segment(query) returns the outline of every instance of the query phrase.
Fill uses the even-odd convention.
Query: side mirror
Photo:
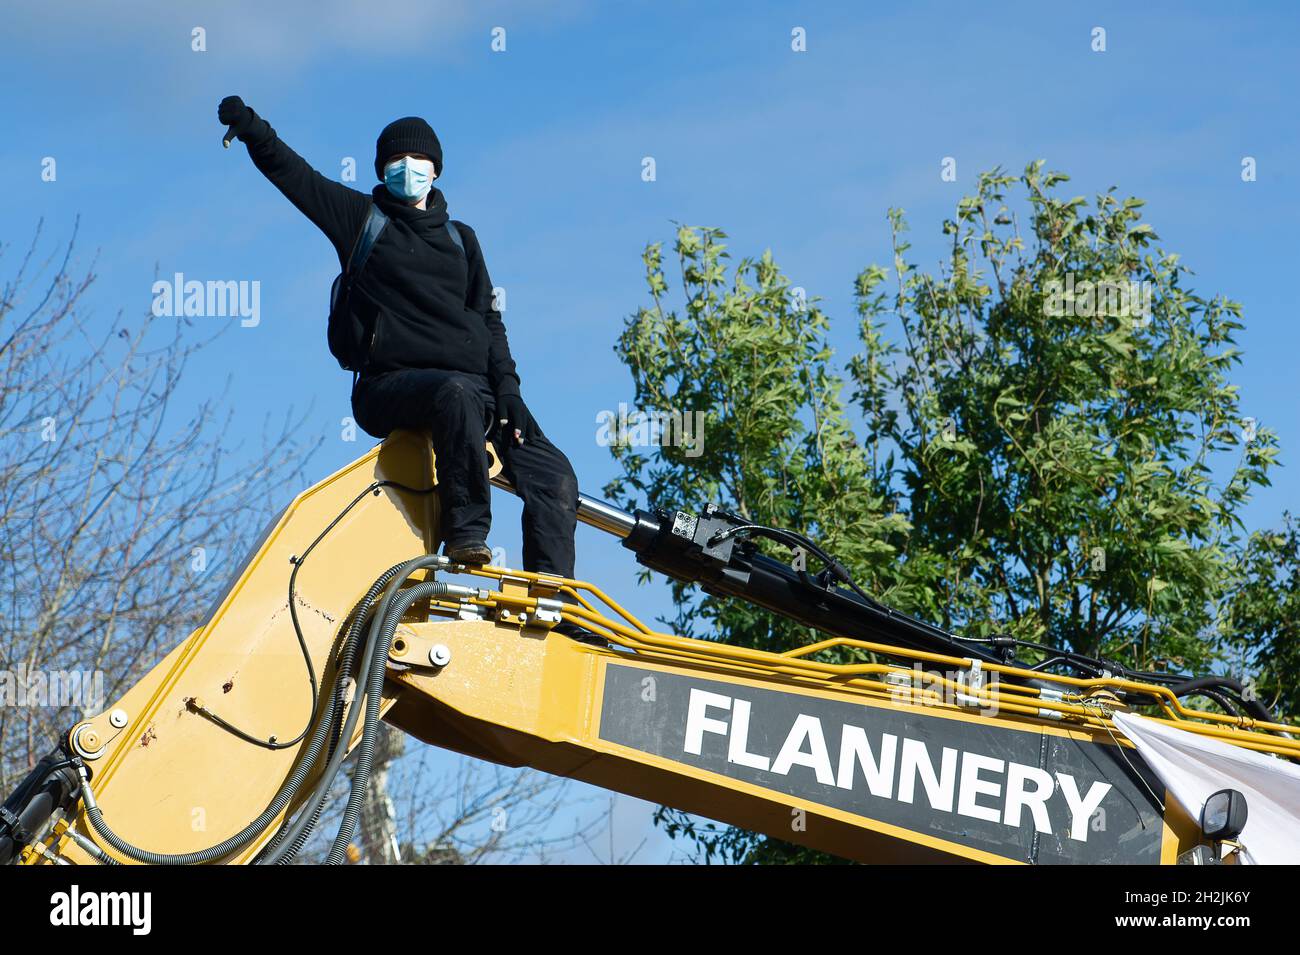
[[[1206,838],[1212,841],[1233,840],[1241,833],[1247,823],[1248,811],[1246,800],[1241,792],[1231,789],[1225,789],[1214,793],[1206,801],[1201,814],[1201,828]]]

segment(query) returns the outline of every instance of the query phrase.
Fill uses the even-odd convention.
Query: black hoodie
[[[500,313],[493,308],[492,285],[476,235],[468,225],[455,221],[466,248],[463,256],[444,227],[448,219],[445,197],[433,187],[423,211],[392,197],[381,183],[369,195],[324,177],[282,142],[267,122],[254,114],[254,122],[241,136],[256,167],[330,240],[343,267],[374,202],[390,219],[354,288],[372,305],[376,323],[365,376],[401,368],[431,368],[485,375],[496,395],[519,392],[519,380]]]

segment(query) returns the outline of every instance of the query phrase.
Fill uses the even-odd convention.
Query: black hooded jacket
[[[455,221],[466,248],[463,256],[444,227],[448,219],[446,200],[436,187],[429,192],[426,211],[414,208],[391,196],[381,183],[369,195],[325,177],[284,144],[266,121],[257,116],[241,137],[256,167],[330,240],[343,267],[374,202],[390,219],[353,290],[371,304],[376,323],[365,376],[401,368],[431,368],[485,375],[496,395],[519,393],[519,380],[500,313],[493,308],[492,285],[476,235],[468,225]]]

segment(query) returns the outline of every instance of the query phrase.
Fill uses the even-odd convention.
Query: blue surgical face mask
[[[384,173],[385,184],[390,193],[397,198],[410,202],[418,201],[430,191],[434,176],[434,165],[431,160],[405,157],[394,161],[385,166]]]

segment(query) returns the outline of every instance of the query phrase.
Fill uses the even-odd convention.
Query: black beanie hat
[[[417,117],[406,117],[394,121],[384,128],[376,141],[375,171],[381,182],[384,178],[383,170],[387,160],[397,154],[409,152],[427,155],[433,162],[436,176],[442,172],[442,149],[436,134],[426,121]]]

